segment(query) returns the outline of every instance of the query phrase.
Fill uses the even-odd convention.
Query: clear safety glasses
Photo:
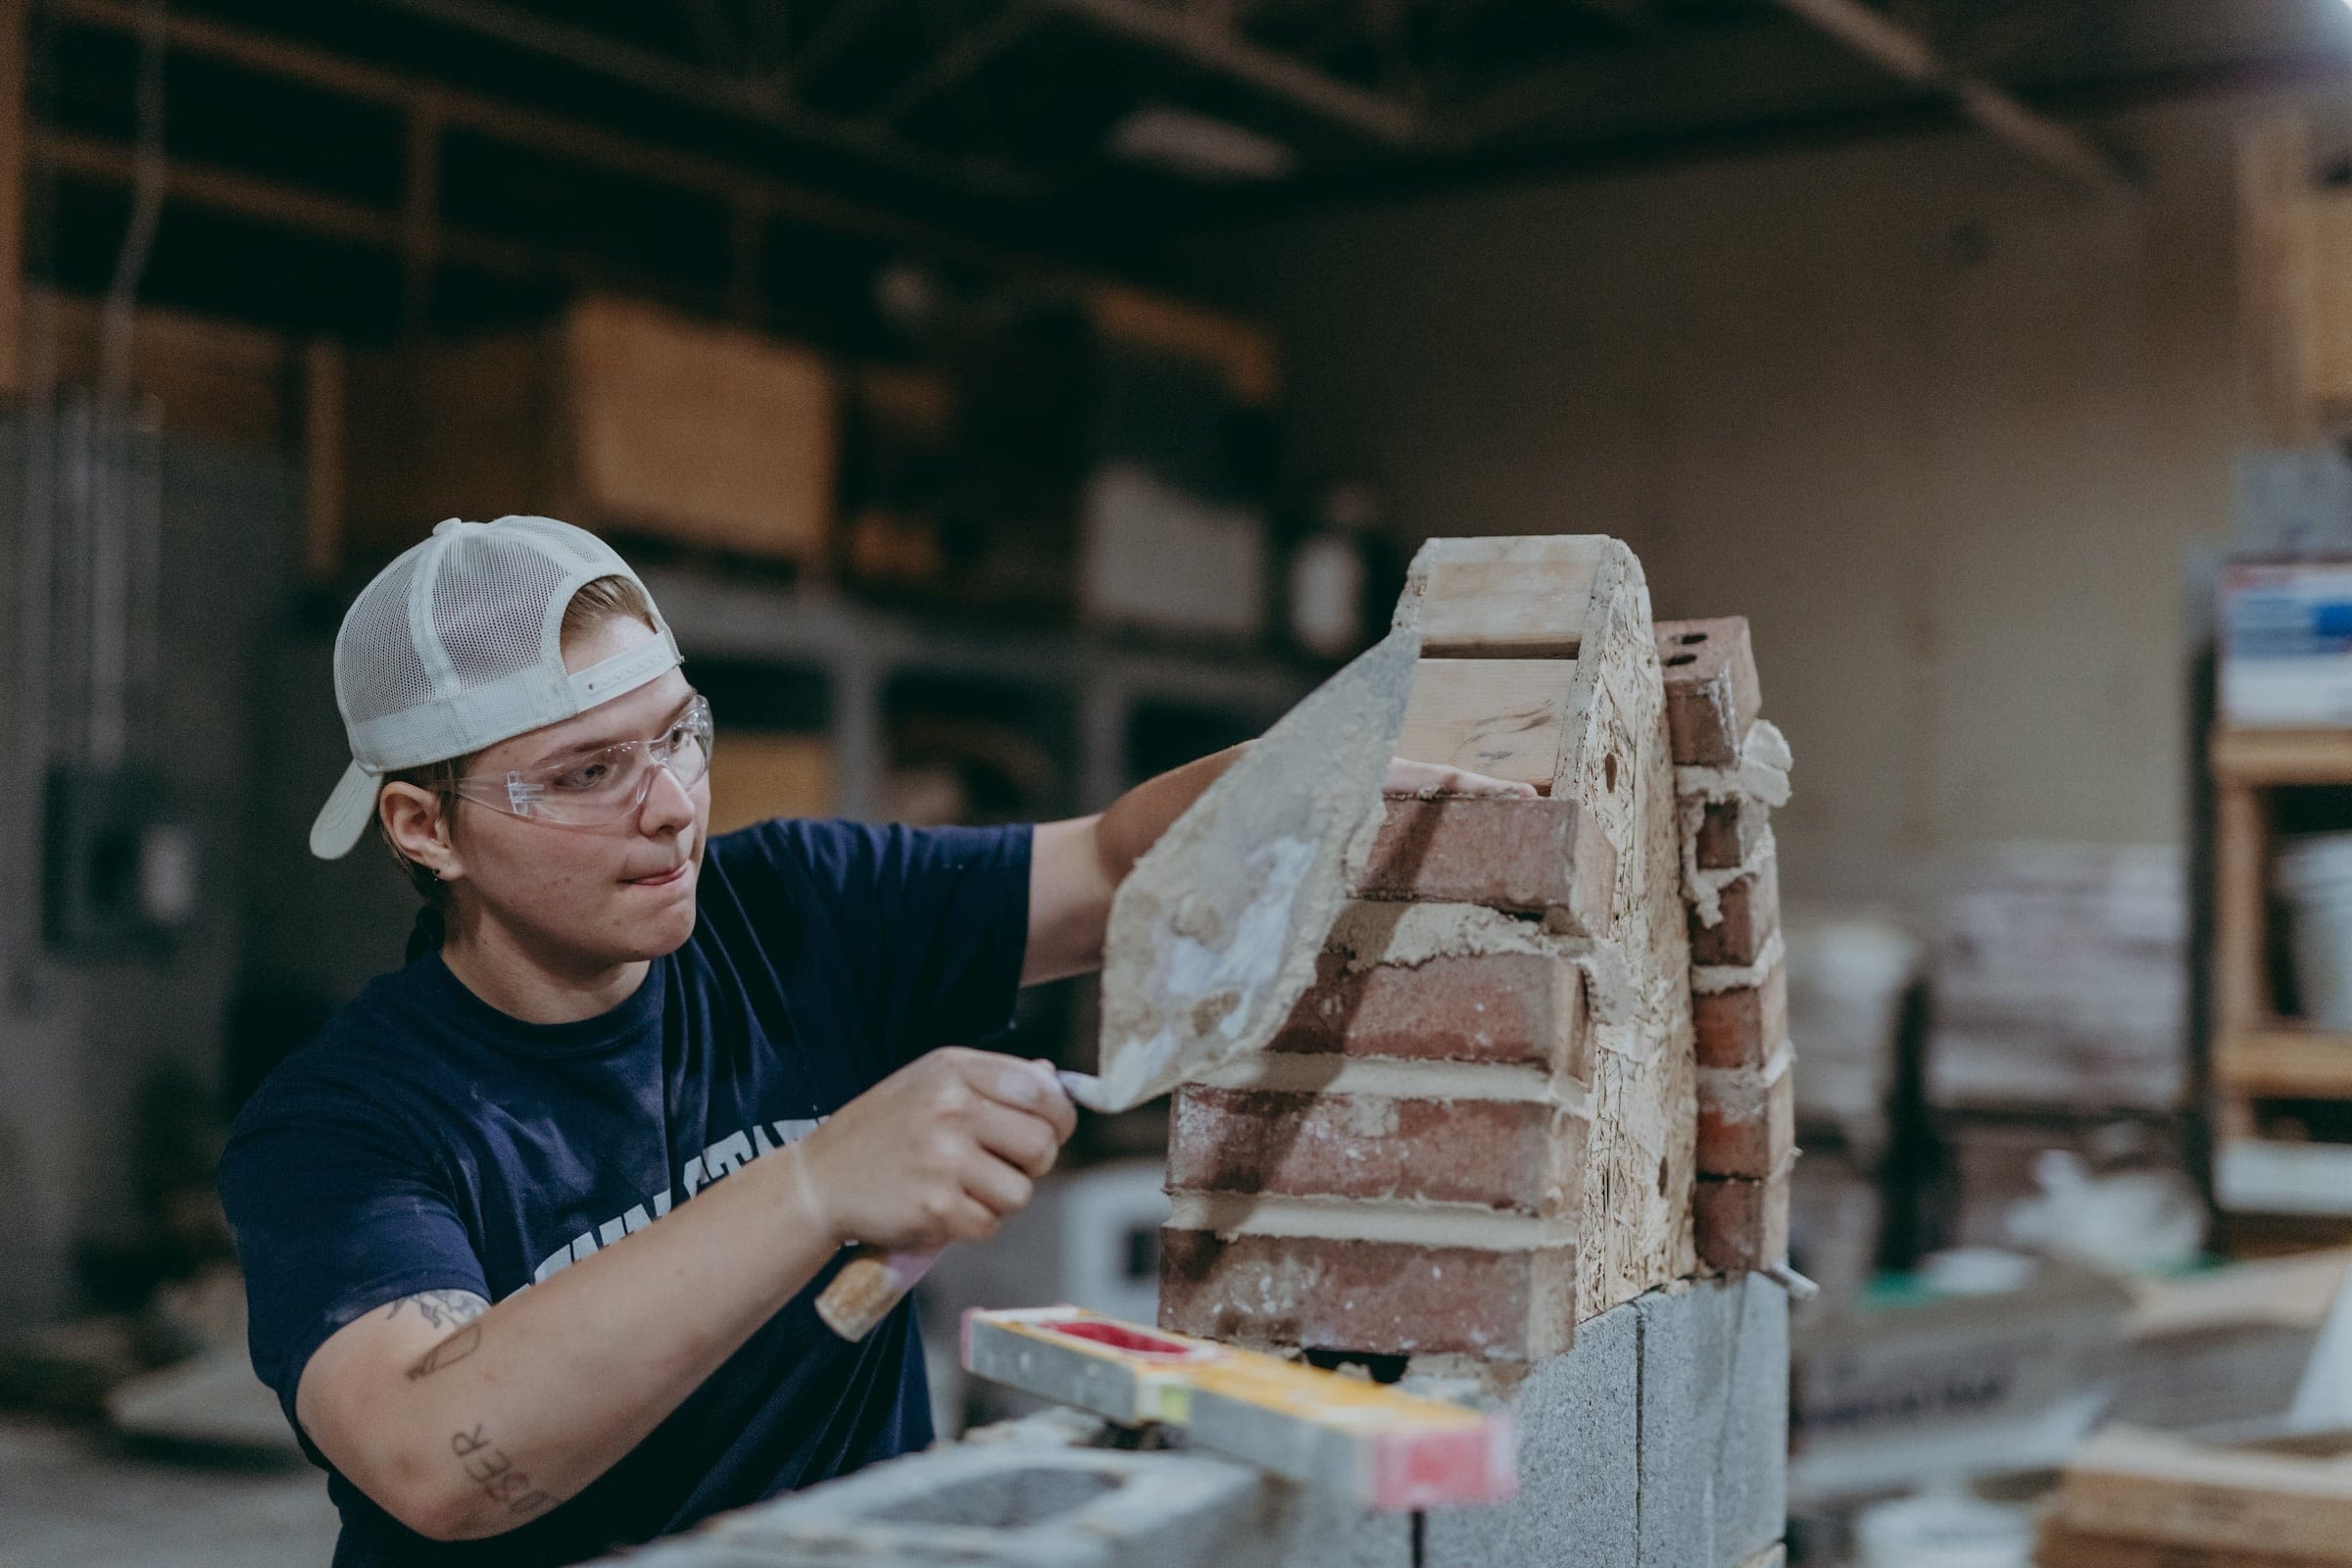
[[[534,821],[561,826],[596,826],[623,820],[635,814],[649,796],[658,769],[666,767],[682,787],[690,788],[707,774],[713,744],[712,716],[706,701],[698,696],[677,715],[663,735],[648,740],[618,743],[528,769],[507,771],[503,780],[485,777],[462,779],[454,788],[462,797]]]

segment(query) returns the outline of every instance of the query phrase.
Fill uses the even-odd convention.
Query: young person
[[[426,900],[408,966],[375,981],[266,1081],[236,1122],[220,1178],[249,1291],[252,1355],[342,1511],[337,1564],[574,1562],[927,1444],[932,1436],[919,1341],[906,1305],[860,1345],[831,1335],[811,1307],[847,1243],[916,1248],[990,1237],[1052,1166],[1075,1115],[1042,1064],[968,1047],[1004,1032],[1017,987],[1096,967],[1117,881],[1231,760],[1223,753],[1138,786],[1098,816],[1033,826],[924,830],[785,819],[708,839],[711,715],[681,670],[675,641],[635,574],[592,534],[543,517],[442,523],[361,592],[335,643],[335,687],[354,760],[312,830],[314,853],[340,857],[373,824]],[[1473,775],[1399,761],[1391,789],[1511,790]]]

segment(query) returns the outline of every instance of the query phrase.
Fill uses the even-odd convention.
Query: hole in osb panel
[[[1658,1170],[1658,1192],[1662,1198],[1669,1192],[1670,1176],[1669,1159],[1662,1155]]]
[[[1709,634],[1702,631],[1680,634],[1677,641],[1684,646],[1690,646],[1702,643],[1708,640]]]
[[[1605,791],[1613,792],[1617,787],[1618,763],[1616,756],[1613,752],[1605,756],[1603,769]]]
[[[1695,663],[1697,656],[1691,654],[1684,653],[1673,655],[1662,662],[1666,667],[1681,667]]]

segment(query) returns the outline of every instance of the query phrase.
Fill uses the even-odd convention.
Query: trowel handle
[[[866,1337],[929,1270],[940,1254],[939,1249],[898,1252],[861,1243],[815,1301],[815,1311],[827,1327],[852,1344]]]
[[[844,1340],[855,1343],[865,1338],[931,1268],[943,1250],[894,1250],[860,1243],[818,1298],[814,1307],[822,1322]],[[1097,1085],[1092,1075],[1063,1071],[1054,1074],[1057,1084],[1079,1103],[1091,1103]]]

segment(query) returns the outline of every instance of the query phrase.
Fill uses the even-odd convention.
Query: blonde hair
[[[577,638],[614,619],[633,618],[658,631],[651,603],[638,583],[618,575],[605,575],[583,584],[565,605],[560,627],[560,645],[567,647]],[[406,783],[434,795],[446,813],[456,800],[456,788],[479,755],[479,751],[384,774],[385,781]],[[430,869],[409,858],[394,841],[379,812],[375,820],[378,837],[421,899],[434,909],[446,908],[450,890]]]

